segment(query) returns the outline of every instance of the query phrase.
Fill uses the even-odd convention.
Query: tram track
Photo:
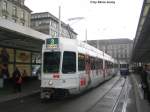
[[[102,97],[89,108],[85,111],[88,112],[94,112],[98,109],[100,111],[102,110],[102,112],[107,110],[110,110],[110,112],[115,112],[115,110],[117,106],[122,93],[124,89],[126,83],[126,79],[119,78],[112,86],[109,90],[106,91]],[[113,102],[115,102],[112,106],[108,105],[109,108],[108,109],[106,105],[104,105],[104,102],[108,103],[109,101],[109,100],[113,100]],[[120,93],[119,91],[119,94],[113,96],[109,96],[114,93],[113,92],[116,90],[119,89]],[[103,107],[105,109],[102,109]],[[108,102],[107,101],[108,99]]]
[[[121,90],[119,95],[117,99],[113,108],[112,112],[126,112],[127,101],[128,97],[128,79],[125,79],[125,82],[123,87],[122,90]],[[124,100],[125,101],[121,102],[122,98]],[[121,104],[123,105],[118,105]],[[120,110],[118,109],[121,108]]]

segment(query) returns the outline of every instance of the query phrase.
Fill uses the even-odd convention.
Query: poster
[[[27,51],[17,50],[16,51],[16,62],[26,63],[30,63],[31,57],[31,53]]]

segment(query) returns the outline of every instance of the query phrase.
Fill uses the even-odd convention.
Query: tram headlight
[[[51,85],[53,84],[53,81],[51,80],[49,80],[48,84]]]

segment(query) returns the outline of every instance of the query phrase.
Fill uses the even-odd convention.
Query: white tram
[[[83,42],[81,42],[75,39],[70,39],[61,37],[59,38],[50,38],[46,40],[45,45],[43,45],[42,51],[42,55],[41,86],[41,99],[49,98],[54,95],[57,94],[63,95],[74,94],[78,94],[90,88],[97,86],[97,85],[111,77],[117,72],[114,65],[116,62],[113,58],[99,50]]]

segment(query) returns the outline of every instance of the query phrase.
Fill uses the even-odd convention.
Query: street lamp
[[[59,6],[59,22],[58,33],[58,37],[60,37],[61,33],[61,6]]]
[[[75,17],[73,18],[69,18],[68,21],[75,21],[75,19],[77,23],[79,21],[85,19],[85,17]],[[87,44],[87,30],[86,28],[85,35],[85,40]],[[71,38],[71,34],[68,26],[68,31]],[[74,23],[73,22],[73,24],[74,24]],[[69,27],[69,24],[68,25]],[[71,23],[71,25],[72,25],[72,24]]]
[[[86,18],[82,17],[75,17],[73,18],[69,18],[68,21],[72,21],[79,20],[77,22]],[[71,23],[71,25],[72,25],[72,24]]]

